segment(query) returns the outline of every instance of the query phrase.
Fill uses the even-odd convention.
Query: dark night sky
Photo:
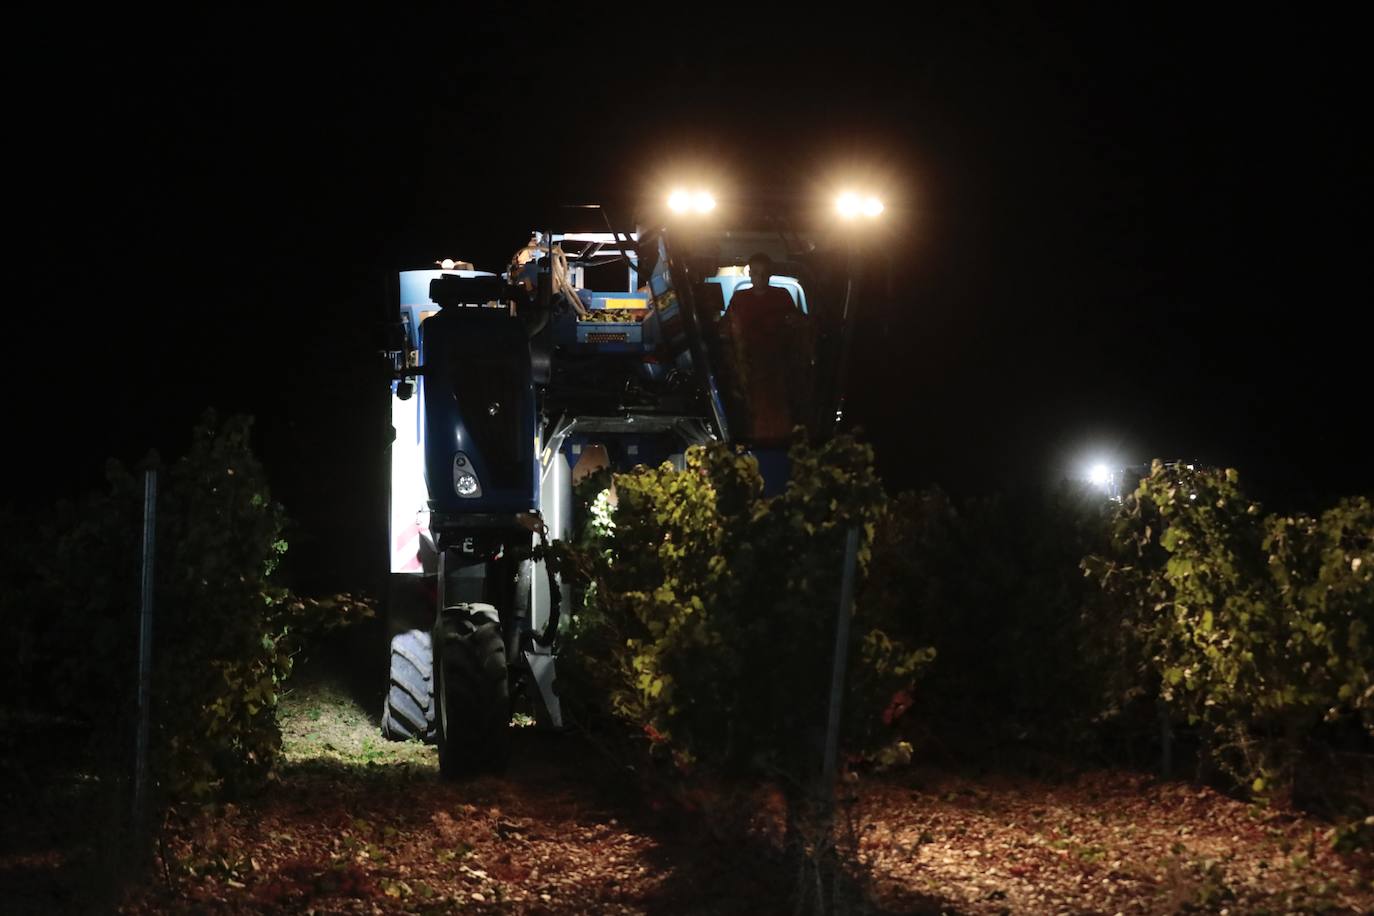
[[[805,195],[838,164],[874,169],[893,181],[893,295],[868,301],[853,384],[853,413],[875,442],[886,477],[899,486],[938,481],[959,493],[1020,486],[1063,473],[1092,448],[1131,458],[1189,456],[1238,466],[1271,501],[1313,506],[1339,492],[1369,491],[1370,338],[1360,332],[1368,301],[1370,170],[1360,135],[1370,82],[1356,24],[1335,18],[1208,18],[1138,6],[1067,21],[1018,8],[1019,12],[959,11],[898,22],[879,13],[711,18],[645,24],[630,7],[597,19],[526,12],[288,21],[266,14],[190,12],[173,19],[35,22],[13,30],[9,207],[20,295],[7,306],[10,443],[42,430],[31,473],[6,496],[23,506],[97,482],[105,455],[135,459],[151,444],[172,453],[203,406],[255,412],[276,492],[311,531],[363,524],[378,440],[369,357],[392,272],[454,255],[496,270],[553,203],[598,200],[621,207],[680,165],[704,163],[733,185]]]

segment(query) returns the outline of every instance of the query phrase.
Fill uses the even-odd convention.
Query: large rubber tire
[[[404,632],[393,637],[391,643],[389,687],[382,718],[382,732],[385,738],[398,741],[411,740],[433,741],[435,737],[435,709],[431,633],[418,629]]]
[[[436,694],[438,710],[436,719],[441,774],[450,780],[503,771],[509,759],[509,726],[511,714],[508,670],[504,642],[494,609],[480,604],[445,609],[436,632],[437,647]]]

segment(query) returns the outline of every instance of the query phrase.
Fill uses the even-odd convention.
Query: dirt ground
[[[517,729],[509,772],[455,785],[439,779],[436,751],[416,743],[397,744],[380,739],[375,719],[330,686],[317,684],[290,695],[283,707],[285,762],[278,782],[254,802],[179,815],[170,822],[164,858],[156,864],[154,882],[125,900],[125,913],[192,912],[444,913],[456,910],[507,913],[748,913],[776,893],[753,867],[742,867],[735,849],[701,847],[699,832],[669,811],[646,809],[632,779],[576,738],[544,735],[531,728]]]
[[[695,810],[658,802],[639,788],[638,781],[574,736],[555,737],[520,728],[511,769],[506,775],[456,785],[439,780],[434,749],[380,740],[374,716],[326,681],[299,685],[283,702],[285,758],[279,777],[263,794],[240,804],[174,812],[168,817],[149,879],[124,895],[125,913],[587,913],[758,914],[787,912],[788,879],[766,829],[743,836],[716,829],[709,799]],[[846,784],[857,844],[856,870],[866,881],[872,913],[1374,913],[1374,869],[1367,855],[1336,855],[1329,841],[1330,826],[1291,812],[1259,809],[1209,790],[1120,772],[1092,772],[1057,783],[1024,779],[966,777],[911,768]],[[71,851],[31,842],[0,853],[0,901],[19,902],[6,888],[27,889],[21,912],[89,911],[89,900],[53,891],[46,908],[39,890],[58,888]]]
[[[918,905],[938,896],[941,911],[964,913],[1355,913],[1374,912],[1374,872],[1368,857],[1340,856],[1331,850],[1330,827],[1295,814],[1259,809],[1208,789],[1116,772],[1093,772],[1055,786],[1028,780],[986,779],[975,781],[938,774],[907,773],[858,790],[863,853],[878,884],[878,896],[896,912],[915,894]]]

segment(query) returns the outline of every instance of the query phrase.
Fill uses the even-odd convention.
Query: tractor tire
[[[389,688],[382,717],[382,734],[388,739],[398,741],[412,740],[433,741],[435,736],[435,713],[432,646],[430,632],[416,629],[401,633],[392,638],[391,644]]]
[[[508,669],[504,642],[495,610],[488,605],[475,604],[445,609],[436,632],[436,697],[438,709],[436,720],[441,774],[448,779],[461,779],[485,773],[503,772],[509,758],[509,727],[511,712]]]

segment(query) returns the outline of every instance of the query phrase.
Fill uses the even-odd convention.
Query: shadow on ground
[[[137,851],[127,839],[131,826],[127,771],[120,766],[128,751],[110,733],[98,732],[74,722],[50,717],[5,715],[0,730],[0,892],[0,907],[5,913],[26,914],[110,911],[116,903],[124,874],[136,865]]]
[[[788,902],[794,879],[767,831],[741,830],[741,812],[710,805],[683,805],[646,788],[648,783],[577,733],[553,734],[530,728],[513,728],[511,763],[504,774],[454,783],[439,778],[436,750],[418,742],[385,742],[377,732],[381,690],[362,676],[355,644],[318,653],[301,665],[280,707],[284,752],[278,780],[257,797],[212,812],[179,812],[169,823],[164,855],[149,882],[126,901],[126,912],[200,911],[442,912],[473,907],[493,912],[564,913],[768,914],[792,912]],[[939,912],[938,902],[911,897],[896,912]]]

